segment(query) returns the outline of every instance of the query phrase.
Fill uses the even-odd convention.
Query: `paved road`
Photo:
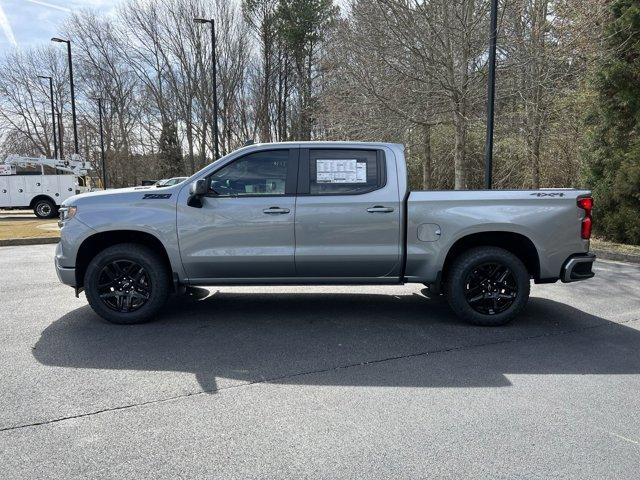
[[[439,478],[637,478],[640,467],[640,266],[598,262],[597,279],[580,284],[536,286],[526,314],[512,326],[492,329],[468,327],[453,317],[443,302],[427,298],[418,286],[388,287],[223,288],[171,303],[158,322],[125,328],[104,323],[68,288],[58,284],[52,266],[53,246],[0,247],[0,477],[5,478]]]

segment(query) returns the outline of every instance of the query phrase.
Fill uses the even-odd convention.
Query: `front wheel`
[[[455,259],[446,280],[446,295],[452,310],[461,318],[474,325],[497,326],[506,324],[518,315],[526,306],[530,292],[530,278],[526,268],[520,259],[506,250],[495,247],[478,247],[465,252]]]
[[[94,257],[87,268],[84,279],[86,297],[93,310],[107,321],[119,324],[135,324],[151,320],[159,313],[170,293],[170,277],[169,272],[163,260],[149,248],[136,244],[118,244],[107,248]]]

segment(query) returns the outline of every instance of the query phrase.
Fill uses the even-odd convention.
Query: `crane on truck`
[[[12,155],[7,156],[0,166],[0,209],[32,209],[38,218],[52,218],[58,216],[58,209],[62,202],[71,196],[91,190],[87,175],[92,169],[90,163],[77,154],[73,154],[70,159],[61,159]]]

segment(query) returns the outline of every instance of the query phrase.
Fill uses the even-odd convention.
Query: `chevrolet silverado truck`
[[[250,145],[223,157],[176,185],[165,187],[139,187],[81,194],[67,199],[61,209],[61,239],[55,252],[55,265],[60,281],[76,289],[76,296],[83,290],[92,309],[107,321],[123,324],[139,323],[156,317],[171,294],[183,292],[191,286],[236,285],[392,285],[416,283],[428,285],[430,296],[444,295],[456,315],[475,325],[503,325],[519,314],[527,304],[531,283],[573,282],[593,277],[592,265],[596,257],[589,252],[593,201],[589,191],[569,189],[465,191],[410,191],[402,144],[342,142],[299,142]]]

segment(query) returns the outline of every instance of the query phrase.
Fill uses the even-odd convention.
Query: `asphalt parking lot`
[[[456,319],[440,299],[429,299],[419,286],[361,287],[212,288],[191,297],[173,300],[157,323],[124,327],[104,323],[70,289],[58,283],[52,264],[53,245],[0,248],[0,461],[2,478],[496,478],[638,478],[640,466],[640,266],[598,261],[596,279],[578,284],[534,286],[527,313],[511,326],[498,328],[469,327]]]

